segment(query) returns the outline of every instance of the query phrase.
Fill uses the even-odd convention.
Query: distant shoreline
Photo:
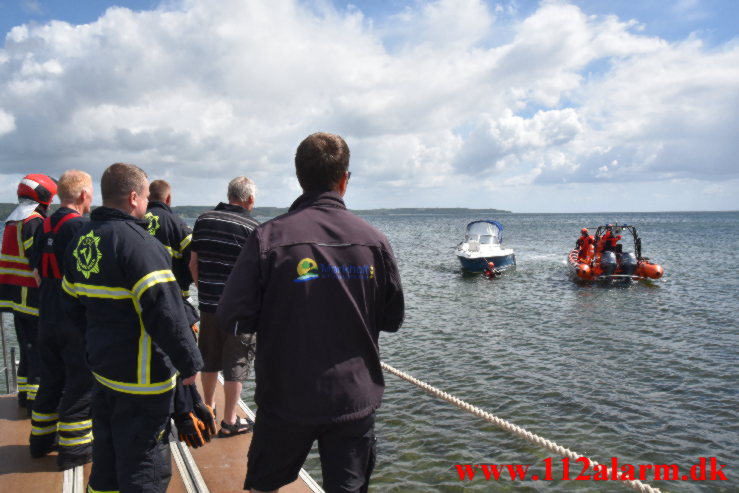
[[[358,215],[385,216],[428,215],[458,215],[481,214],[510,214],[512,211],[496,209],[441,208],[383,208],[379,209],[348,209],[352,212]],[[212,209],[212,206],[174,206],[173,211],[183,217],[194,218],[206,211]],[[251,214],[255,216],[263,216],[274,217],[286,213],[289,208],[271,207],[255,207]]]
[[[495,209],[442,208],[384,208],[380,209],[349,209],[354,213],[360,215],[392,216],[399,215],[452,215],[475,214],[508,214],[512,211]],[[182,205],[184,206],[173,206],[172,209],[176,214],[186,218],[197,218],[200,214],[213,209],[214,205],[198,206]],[[261,216],[274,217],[286,213],[289,207],[274,207],[264,206],[262,207],[255,207],[252,213],[255,216]],[[0,216],[1,220],[8,216],[17,205],[14,203],[0,203]],[[58,204],[52,204],[52,209],[58,208]]]
[[[357,215],[370,216],[461,216],[482,215],[491,216],[503,214],[575,214],[579,215],[592,214],[604,214],[615,216],[622,214],[669,214],[680,213],[684,214],[697,213],[722,213],[739,212],[735,210],[691,211],[639,211],[635,212],[617,211],[613,212],[593,211],[571,212],[525,212],[515,213],[509,210],[497,209],[455,208],[390,208],[368,209],[348,209]],[[174,206],[172,211],[185,218],[194,219],[204,212],[213,209],[214,205],[194,206]],[[277,207],[264,206],[255,208],[252,212],[253,216],[274,217],[288,212],[288,207]],[[0,203],[0,221],[5,219],[17,205],[17,203]],[[53,211],[59,204],[52,204]]]

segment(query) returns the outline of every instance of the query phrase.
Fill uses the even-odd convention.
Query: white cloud
[[[295,147],[304,136],[319,129],[344,134],[351,147],[355,207],[390,207],[398,204],[476,206],[475,191],[506,185],[526,194],[536,185],[540,203],[560,192],[550,183],[586,187],[594,183],[655,181],[680,179],[735,183],[739,176],[735,148],[739,121],[739,42],[707,49],[696,35],[675,44],[640,34],[638,23],[609,16],[589,16],[566,2],[546,1],[531,15],[500,27],[495,15],[516,12],[514,3],[498,8],[481,1],[444,0],[415,3],[380,23],[363,15],[358,9],[336,10],[328,3],[307,4],[289,0],[262,2],[187,0],[144,12],[112,7],[97,22],[79,26],[57,21],[42,25],[17,26],[8,35],[0,57],[0,170],[7,175],[43,171],[57,175],[66,167],[82,167],[98,173],[113,161],[136,162],[156,177],[166,176],[190,203],[210,203],[221,199],[228,178],[245,173],[257,180],[262,205],[287,205],[297,193],[292,162]],[[738,203],[725,193],[722,208]],[[696,11],[690,1],[682,7]]]
[[[0,138],[4,135],[12,132],[16,130],[15,120],[12,114],[10,114],[0,109]]]

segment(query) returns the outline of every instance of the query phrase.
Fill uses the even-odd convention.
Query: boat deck
[[[40,459],[31,459],[27,443],[31,425],[24,408],[18,408],[16,394],[0,395],[0,490],[5,492],[26,493],[49,492],[82,493],[90,472],[90,464],[64,473],[57,470],[56,453]],[[234,437],[215,439],[203,447],[194,450],[172,441],[171,447],[173,452],[172,479],[167,493],[242,493],[246,469],[246,454],[250,444],[252,433]],[[281,492],[290,493],[322,492],[321,488],[302,470],[301,476],[294,482],[280,489]],[[219,385],[216,397],[218,409],[224,409],[223,387]],[[242,417],[253,417],[252,413],[242,402],[237,412]]]

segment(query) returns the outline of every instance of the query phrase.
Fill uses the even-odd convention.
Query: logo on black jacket
[[[144,220],[147,220],[148,222],[147,230],[150,235],[155,236],[157,231],[160,227],[159,217],[150,212],[147,212],[144,217]]]
[[[99,247],[100,237],[95,236],[94,231],[90,230],[87,234],[80,237],[77,245],[73,252],[73,256],[77,259],[76,268],[87,280],[91,274],[100,272],[100,268],[99,264],[102,257]]]

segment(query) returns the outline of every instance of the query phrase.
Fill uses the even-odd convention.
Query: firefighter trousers
[[[171,477],[171,454],[168,440],[173,391],[155,395],[133,395],[114,391],[94,381],[92,396],[92,408],[94,443],[92,469],[88,486],[88,493],[118,491],[122,493],[165,493]]]
[[[40,365],[37,346],[38,317],[30,315],[21,314],[14,312],[14,325],[17,339],[19,346],[19,364],[17,370],[17,376],[19,396],[19,403],[31,409],[37,393],[40,377]]]
[[[33,408],[30,447],[32,457],[43,457],[54,447],[55,438],[58,442],[58,452],[57,460],[60,470],[66,470],[90,461],[92,452],[92,423],[90,411],[92,376],[85,364],[84,336],[75,328],[70,326],[59,320],[56,325],[40,324],[38,338],[38,347],[41,359],[41,380]]]

